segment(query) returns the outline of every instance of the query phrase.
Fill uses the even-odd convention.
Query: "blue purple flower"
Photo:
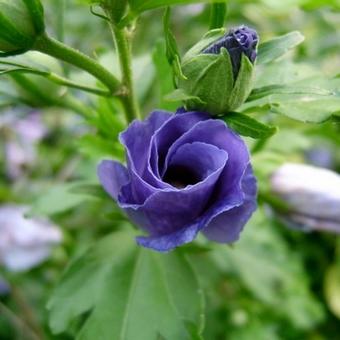
[[[149,235],[137,237],[137,241],[140,245],[159,251],[168,251],[178,246],[192,241],[200,231],[210,240],[223,243],[231,243],[237,240],[242,229],[256,208],[256,181],[253,174],[246,145],[238,135],[227,127],[223,121],[212,119],[205,113],[197,112],[188,112],[175,115],[165,111],[155,111],[144,121],[135,121],[121,134],[120,139],[126,149],[127,157],[127,167],[115,161],[103,160],[98,168],[98,176],[104,188],[118,204],[129,216],[134,223],[145,231]]]

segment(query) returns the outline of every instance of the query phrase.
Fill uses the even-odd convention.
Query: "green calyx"
[[[254,72],[254,66],[244,54],[242,54],[241,65],[236,79],[234,79],[231,60],[229,53],[224,47],[219,54],[201,54],[202,50],[225,34],[225,29],[217,29],[209,32],[194,46],[189,50],[183,58],[181,68],[184,77],[178,77],[177,84],[180,93],[185,106],[189,110],[197,110],[209,112],[212,115],[219,115],[234,111],[243,104],[251,92]]]
[[[44,15],[43,8],[39,0],[0,0],[0,56],[5,56],[23,53],[31,49],[37,37],[43,33],[45,29],[44,22]]]

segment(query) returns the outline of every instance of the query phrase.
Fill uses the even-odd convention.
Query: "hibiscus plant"
[[[302,163],[318,143],[339,147],[340,79],[330,61],[327,70],[320,66],[322,58],[339,52],[339,44],[329,41],[336,51],[321,52],[309,41],[308,21],[335,17],[336,0],[328,9],[318,9],[317,1],[294,2],[288,9],[268,1],[178,0],[0,0],[0,108],[0,136],[5,144],[4,175],[9,182],[0,194],[1,201],[12,204],[4,207],[0,220],[0,262],[4,269],[0,273],[0,296],[13,296],[14,305],[24,307],[18,316],[12,315],[11,304],[1,303],[0,310],[25,339],[152,340],[217,339],[267,339],[330,338],[330,333],[322,338],[318,326],[327,323],[327,312],[317,292],[321,283],[310,278],[304,265],[318,259],[318,274],[325,276],[326,299],[332,312],[339,317],[339,299],[340,285],[339,254],[332,256],[326,273],[322,265],[325,258],[314,253],[303,230],[326,230],[340,233],[340,181],[338,175],[328,170],[314,170],[298,165],[279,167],[288,161]],[[38,304],[47,305],[47,310],[32,316],[31,306],[20,294],[21,278],[45,261],[35,275],[47,288]],[[339,38],[339,34],[329,21],[327,35]],[[0,330],[0,338],[17,339],[10,331]],[[293,8],[301,17],[302,25],[291,19]],[[338,246],[334,239],[325,241],[328,250]],[[33,250],[44,255],[31,261]],[[307,39],[297,30],[302,28],[307,32]],[[12,211],[16,219],[11,219],[7,211]]]

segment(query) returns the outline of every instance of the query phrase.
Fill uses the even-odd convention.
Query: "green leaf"
[[[260,44],[258,51],[257,64],[263,64],[271,62],[276,59],[287,53],[287,52],[295,47],[304,41],[304,37],[301,33],[297,31],[291,32]]]
[[[295,327],[302,330],[312,329],[323,320],[324,314],[322,305],[312,291],[310,287],[302,256],[298,249],[292,249],[283,237],[277,225],[264,213],[263,209],[259,209],[243,232],[241,238],[233,247],[216,247],[212,255],[221,270],[230,275],[236,275],[239,289],[239,285],[243,285],[253,297],[253,303],[261,303],[272,309],[272,313],[279,315],[289,321]]]
[[[78,187],[80,183],[75,183],[57,184],[53,185],[49,188],[41,193],[39,198],[31,204],[31,209],[28,214],[29,215],[47,216],[55,214],[64,212],[73,208],[77,206],[85,201],[93,198],[90,193],[77,194],[71,191]]]
[[[247,102],[260,99],[264,97],[269,96],[275,94],[310,95],[327,96],[333,95],[333,92],[329,90],[316,87],[312,87],[292,85],[284,85],[274,84],[272,85],[266,86],[259,88],[254,89],[251,93],[249,97],[247,98]]]
[[[226,29],[224,28],[221,28],[217,29],[211,30],[204,35],[194,46],[187,51],[183,58],[183,63],[187,62],[196,56],[203,50],[214,42],[220,38],[226,33]]]
[[[244,103],[251,91],[253,85],[254,71],[253,73],[254,67],[246,55],[242,53],[241,66],[239,71],[234,85],[230,96],[228,106],[230,110],[234,110]]]
[[[220,2],[224,2],[224,0],[129,0],[130,7],[133,12],[135,13],[139,13],[148,10],[166,6],[178,5],[180,4],[185,5],[195,3],[203,3]]]
[[[271,136],[277,132],[277,128],[275,127],[266,125],[254,119],[247,115],[235,112],[230,112],[222,117],[218,117],[225,121],[230,128],[234,130],[241,135],[251,137],[256,139],[267,138]]]
[[[133,233],[129,231],[113,233],[98,242],[84,254],[76,259],[67,269],[48,304],[50,312],[50,326],[54,334],[65,332],[81,320],[76,339],[81,340],[88,339],[115,340],[156,340],[162,338],[169,340],[186,339],[198,339],[201,331],[202,315],[202,294],[193,271],[185,257],[178,250],[167,254],[158,253],[136,246]]]
[[[177,89],[165,96],[165,100],[172,102],[184,101],[189,101],[194,102],[198,105],[206,105],[206,103],[204,102],[198,97],[187,94],[183,89]]]
[[[327,304],[329,308],[333,313],[335,315],[340,319],[340,268],[339,263],[337,263],[328,268],[328,269],[325,276],[324,283],[324,290],[327,303]]]
[[[265,96],[259,95],[255,93],[255,97],[258,95],[259,99],[252,98],[239,109],[245,112],[256,112],[264,108],[268,108],[271,112],[284,115],[291,118],[299,121],[315,123],[321,123],[329,119],[340,111],[340,94],[336,91],[329,89],[309,88],[305,87],[301,88],[300,86],[296,87],[293,85],[292,87],[288,86],[278,90],[274,88],[268,91]]]
[[[221,28],[224,26],[227,9],[227,6],[225,2],[220,2],[222,3],[213,3],[211,6],[210,25],[210,30]]]
[[[163,19],[164,32],[166,47],[166,56],[170,65],[172,66],[174,73],[177,77],[182,79],[186,79],[182,72],[181,67],[181,59],[178,48],[176,40],[170,29],[170,7],[168,7],[165,12]]]
[[[178,102],[169,103],[164,96],[174,90],[174,85],[172,71],[171,67],[167,61],[165,54],[165,41],[162,39],[156,43],[155,48],[152,55],[156,71],[157,76],[155,80],[157,83],[156,87],[159,92],[159,102],[157,105],[158,108],[167,110],[171,111],[175,111],[178,106],[182,105]]]
[[[189,101],[184,104],[189,108],[187,109],[200,110],[204,110],[214,115],[225,113],[229,111],[229,103],[234,83],[232,71],[232,67],[230,57],[226,49],[222,48],[220,55],[206,54],[201,54],[194,57],[182,65],[183,71],[188,80],[179,81],[179,87],[191,96],[198,97],[206,105],[198,105],[197,101],[193,102]]]

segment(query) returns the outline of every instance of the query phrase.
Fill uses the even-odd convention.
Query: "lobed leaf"
[[[282,56],[295,47],[304,41],[304,37],[301,33],[297,31],[293,31],[284,35],[274,38],[261,44],[258,49],[257,64],[265,64],[271,62],[276,59]]]
[[[78,320],[82,320],[76,339],[127,340],[156,340],[163,337],[168,340],[187,339],[199,339],[202,326],[202,294],[200,290],[194,273],[186,259],[180,252],[174,252],[167,254],[156,253],[146,249],[137,247],[134,241],[134,233],[130,231],[125,231],[112,234],[99,241],[88,251],[73,262],[66,271],[48,304],[50,312],[50,325],[53,333],[63,333],[70,329]]]

